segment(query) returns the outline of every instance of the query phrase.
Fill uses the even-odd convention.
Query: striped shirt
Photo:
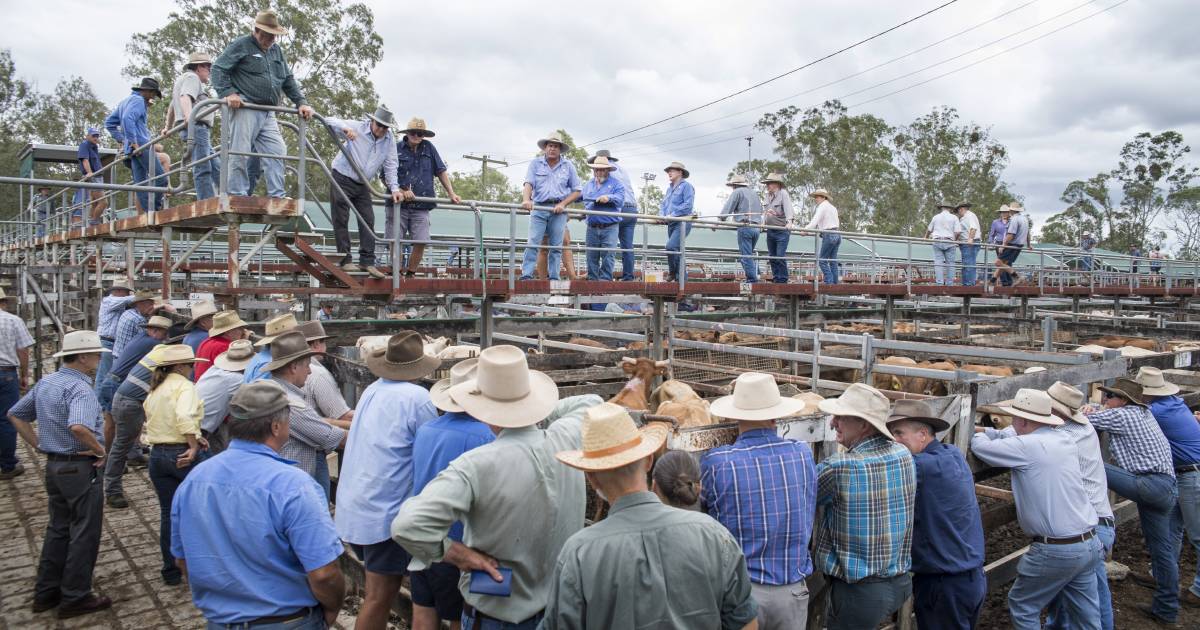
[[[709,514],[729,530],[744,552],[751,581],[758,584],[784,585],[798,583],[813,571],[808,549],[815,509],[816,473],[812,454],[808,444],[779,437],[773,429],[756,429],[740,434],[734,444],[711,449],[701,460],[702,503]]]
[[[302,389],[305,401],[311,407],[317,410],[322,418],[339,419],[350,409],[341,393],[333,376],[329,371],[315,356],[311,361],[311,371]]]
[[[1104,518],[1110,518],[1114,516],[1108,497],[1108,487],[1101,446],[1095,428],[1090,425],[1069,421],[1057,429],[1072,436],[1077,447],[1082,475],[1081,479],[1090,501],[1098,516]]]
[[[46,453],[73,454],[88,450],[70,431],[71,426],[80,425],[89,429],[99,443],[103,444],[101,407],[94,391],[91,379],[83,373],[68,367],[64,367],[43,378],[9,410],[9,414],[21,420],[38,423],[38,449]]]
[[[272,381],[283,387],[293,405],[290,414],[290,437],[279,454],[285,458],[296,461],[302,470],[315,477],[318,458],[322,458],[340,445],[346,434],[345,430],[328,424],[319,417],[315,409],[305,403],[302,390],[286,381],[272,377]]]
[[[878,435],[860,443],[848,451],[834,455],[818,465],[817,506],[826,508],[817,535],[815,554],[817,568],[827,575],[852,583],[871,577],[894,577],[910,570],[916,484],[914,466],[910,452],[903,446]]]
[[[148,320],[136,308],[130,308],[123,313],[117,321],[112,351],[114,363],[118,360],[122,351],[128,343],[136,337]]]
[[[12,314],[0,309],[0,367],[18,367],[20,363],[17,351],[32,346],[34,342],[23,320]]]
[[[110,295],[103,298],[100,305],[97,332],[103,338],[114,339],[118,320],[125,311],[127,306],[132,299],[132,296],[119,297]]]
[[[1133,474],[1160,473],[1175,477],[1170,445],[1150,410],[1139,405],[1127,404],[1120,407],[1110,408],[1087,414],[1087,418],[1096,429],[1107,433],[1111,436],[1109,446],[1114,462],[1123,469]]]

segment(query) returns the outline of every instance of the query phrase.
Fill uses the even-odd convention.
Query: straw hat
[[[608,158],[604,156],[598,156],[593,160],[589,160],[588,166],[594,170],[611,170],[616,169],[616,166],[610,162]]]
[[[63,338],[60,351],[51,356],[57,358],[72,355],[99,353],[111,353],[111,351],[102,347],[98,333],[86,330],[80,330],[67,333]]]
[[[110,285],[108,289],[109,291],[118,290],[133,291],[133,289],[128,285],[132,284],[124,280],[114,280]]]
[[[209,54],[202,52],[192,52],[189,56],[187,61],[184,66],[184,69],[190,69],[200,65],[210,65],[214,62]]]
[[[244,370],[249,364],[255,353],[252,343],[249,340],[241,339],[232,342],[226,351],[217,356],[213,362],[214,366],[230,372],[239,372]]]
[[[733,176],[726,182],[726,186],[734,187],[741,186],[748,186],[748,180],[742,175],[738,174]]]
[[[386,347],[374,349],[366,359],[368,369],[377,377],[396,381],[408,381],[422,378],[431,374],[441,366],[441,359],[424,354],[424,342],[419,333],[410,330],[400,332],[389,338]]]
[[[1097,388],[1106,393],[1123,398],[1131,404],[1143,407],[1148,407],[1143,401],[1143,388],[1139,383],[1131,379],[1125,378],[1117,378],[1112,386],[1101,386]]]
[[[827,200],[831,199],[828,190],[822,188],[818,188],[810,193],[809,197],[822,197]]]
[[[774,183],[780,184],[782,186],[784,183],[782,174],[773,172],[768,174],[765,178],[759,182],[763,184]]]
[[[199,362],[209,362],[208,359],[196,358],[192,348],[186,344],[175,344],[168,345],[160,352],[156,361],[156,367],[163,367],[184,364],[193,364]]]
[[[615,163],[619,161],[619,159],[612,156],[610,151],[607,149],[602,149],[597,151],[595,155],[588,158],[588,162],[589,164],[599,157],[603,157],[608,158],[610,163]]]
[[[387,109],[385,105],[379,104],[374,114],[370,114],[367,116],[378,124],[389,129],[390,129],[396,126],[396,122],[393,113]]]
[[[685,167],[683,163],[676,161],[672,161],[664,170],[665,172],[673,169],[677,169],[682,172],[682,176],[685,180],[690,177],[690,171]]]
[[[973,206],[973,204],[969,202],[960,202],[955,205],[954,209],[956,210],[964,207],[970,210]]]
[[[1002,204],[998,210],[998,213],[1011,213],[1011,207],[1007,204]]]
[[[307,357],[324,354],[311,349],[302,333],[296,330],[292,330],[283,333],[274,338],[270,345],[271,361],[262,369],[266,372],[271,372],[282,368],[294,361]]]
[[[453,401],[449,394],[448,390],[453,386],[474,378],[478,360],[473,358],[458,362],[450,368],[450,376],[435,383],[430,390],[430,396],[433,403],[438,409],[449,412],[464,412],[463,408]]]
[[[133,292],[132,299],[127,303],[126,308],[131,308],[138,303],[146,301],[157,302],[160,300],[159,294],[152,291],[141,290]]]
[[[1056,426],[1064,424],[1063,420],[1052,414],[1052,402],[1049,394],[1043,391],[1026,388],[1018,389],[1016,397],[1011,401],[998,404],[997,407],[1006,415],[1018,417],[1047,425]]]
[[[213,322],[208,332],[209,338],[214,338],[230,331],[248,326],[248,324],[241,319],[237,312],[233,311],[224,311],[214,314]]]
[[[296,329],[305,334],[306,340],[310,342],[318,341],[328,339],[334,336],[328,335],[323,327],[323,324],[318,320],[312,320],[299,325]]]
[[[857,417],[869,423],[888,439],[895,440],[887,427],[890,404],[888,399],[876,388],[860,383],[854,383],[849,386],[839,398],[823,400],[818,406],[821,411],[833,415]]]
[[[271,343],[276,337],[297,327],[298,323],[294,315],[290,312],[269,319],[265,324],[265,336],[254,343],[255,347],[263,347]]]
[[[163,330],[168,330],[171,328],[172,324],[171,320],[165,317],[156,315],[149,318],[147,322],[141,325],[142,328],[159,328]]]
[[[563,451],[556,454],[557,459],[568,466],[585,471],[603,471],[612,470],[643,459],[655,453],[663,447],[668,431],[666,424],[652,423],[639,429],[626,409],[618,405],[606,402],[592,407],[585,412],[581,425],[582,449]]]
[[[407,134],[407,133],[414,132],[422,137],[434,137],[435,133],[427,128],[425,120],[417,117],[410,118],[407,128],[402,131]]]
[[[550,377],[540,372],[529,369],[525,352],[512,345],[497,345],[483,350],[479,355],[475,378],[453,386],[449,390],[451,398],[472,416],[490,425],[508,428],[526,427],[537,424],[552,412],[558,401],[558,388]]]
[[[1161,369],[1152,367],[1141,367],[1138,372],[1134,380],[1142,386],[1142,394],[1152,396],[1170,396],[1179,393],[1180,389],[1177,385],[1166,381],[1164,377]]]
[[[1023,374],[1030,374],[1035,373],[1042,372],[1047,370],[1047,368],[1040,366],[1032,366],[1027,368],[1023,372]]]
[[[1023,211],[1023,207],[1021,203],[1017,202],[1012,202],[1008,205],[1011,212],[1019,212]]]
[[[1058,380],[1046,391],[1050,398],[1052,408],[1079,424],[1088,424],[1087,417],[1079,411],[1085,401],[1085,396],[1079,389]]]
[[[554,131],[543,138],[538,140],[537,143],[538,148],[544,150],[546,145],[547,144],[552,142],[558,144],[565,153],[570,147],[563,137],[558,131]]]
[[[254,27],[264,31],[278,36],[287,34],[287,30],[281,26],[277,13],[271,9],[258,12],[254,20]]]
[[[210,300],[201,300],[191,306],[191,318],[186,325],[185,329],[190,329],[195,326],[199,319],[211,315],[215,315],[219,310],[214,302]]]
[[[887,419],[888,424],[901,421],[914,421],[923,423],[930,426],[935,433],[947,430],[951,426],[945,420],[935,415],[928,402],[918,400],[903,399],[896,402]]]
[[[780,396],[779,389],[773,376],[769,374],[750,372],[738,375],[733,385],[733,394],[718,399],[711,404],[710,411],[712,415],[722,418],[735,420],[758,421],[772,420],[797,415],[804,407],[804,402],[793,398],[784,398]]]

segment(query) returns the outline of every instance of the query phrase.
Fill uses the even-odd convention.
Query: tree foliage
[[[661,211],[661,205],[665,195],[664,190],[657,185],[647,182],[643,186],[638,196],[638,210],[639,214],[648,215],[658,215]]]
[[[451,181],[456,193],[464,199],[518,203],[521,199],[520,191],[510,185],[508,178],[501,172],[492,167],[487,170],[486,188],[482,184],[482,172],[471,173],[461,172],[452,172]]]

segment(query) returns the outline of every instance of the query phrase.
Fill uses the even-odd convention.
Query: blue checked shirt
[[[751,581],[758,584],[784,585],[798,583],[813,571],[808,548],[815,508],[816,474],[812,452],[807,444],[779,437],[773,429],[756,429],[740,434],[734,444],[711,449],[701,460],[702,503],[709,514],[729,530],[744,552]]]
[[[117,322],[112,349],[113,361],[117,361],[126,345],[136,337],[148,320],[136,308],[129,308],[121,315]]]
[[[847,452],[834,455],[817,466],[817,505],[826,509],[818,531],[815,553],[817,568],[826,574],[851,583],[870,577],[893,577],[909,571],[911,564],[911,544],[913,532],[916,483],[914,466],[911,455],[905,447],[879,435],[863,441]]]
[[[132,300],[132,296],[119,297],[115,296],[107,296],[102,299],[100,306],[97,332],[103,338],[114,339],[118,320],[125,311],[127,305]]]
[[[9,410],[9,414],[21,420],[38,423],[38,449],[47,453],[72,454],[88,450],[70,431],[71,426],[80,425],[89,429],[99,443],[103,444],[101,407],[93,389],[92,380],[84,374],[72,368],[64,367],[58,371],[43,378]]]
[[[1137,405],[1127,404],[1123,406],[1087,414],[1087,418],[1096,429],[1107,433],[1111,436],[1109,446],[1113,459],[1117,466],[1131,473],[1160,473],[1175,476],[1170,444],[1149,409]]]

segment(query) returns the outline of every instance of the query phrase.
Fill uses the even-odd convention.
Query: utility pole
[[[471,154],[466,154],[462,156],[466,159],[479,161],[482,163],[481,186],[481,196],[487,196],[486,189],[486,176],[489,163],[496,164],[507,167],[508,162],[491,158],[486,154],[479,156]],[[484,201],[491,201],[491,199],[481,199]]]
[[[642,195],[642,199],[646,199],[646,192],[650,182],[656,180],[656,173],[650,172],[645,172],[642,177],[644,181]]]

